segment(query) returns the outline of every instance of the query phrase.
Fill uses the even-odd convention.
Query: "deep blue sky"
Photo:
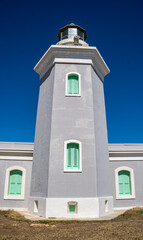
[[[40,82],[38,74],[33,71],[33,68],[51,44],[56,44],[57,40],[58,29],[72,22],[86,29],[87,35],[87,42],[92,46],[96,46],[110,69],[110,74],[106,76],[104,84],[108,133],[108,138],[110,143],[143,143],[143,40],[143,0],[127,0],[113,1],[109,0],[91,1],[60,1],[28,0],[20,1],[0,0],[0,77],[1,81],[0,96],[0,141],[33,142],[34,138],[37,107],[39,87]]]

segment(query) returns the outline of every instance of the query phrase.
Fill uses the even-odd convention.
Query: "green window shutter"
[[[21,195],[22,178],[22,171],[18,170],[13,170],[10,172],[9,181],[9,185],[8,194],[11,195],[15,195],[13,196],[17,195]]]
[[[80,145],[76,144],[74,150],[73,149],[74,153],[74,159],[73,162],[74,160],[73,164],[75,168],[79,168],[79,146]]]
[[[125,191],[125,195],[131,195],[131,185],[130,172],[126,171],[125,175],[124,176],[125,187],[123,188],[125,188],[124,193]]]
[[[124,193],[123,185],[124,179],[123,181],[123,176],[120,171],[118,174],[119,188],[119,195],[123,195]]]
[[[69,75],[68,78],[68,94],[72,94],[73,92],[73,88],[72,90],[73,87],[71,86],[73,86],[71,77]]]
[[[69,209],[70,213],[75,213],[75,205],[69,205]]]
[[[123,170],[118,173],[119,189],[119,195],[131,195],[131,185],[130,172],[128,171]]]
[[[76,74],[74,81],[74,94],[79,94],[79,83],[78,76]]]
[[[79,79],[78,75],[74,74],[70,74],[69,76],[68,74],[68,84],[67,88],[68,90],[68,94],[79,94]]]
[[[70,143],[68,144],[67,145],[67,155],[66,164],[67,168],[74,169],[79,169],[79,144],[75,143]]]
[[[71,160],[71,149],[68,145],[67,150],[67,167],[72,167]]]

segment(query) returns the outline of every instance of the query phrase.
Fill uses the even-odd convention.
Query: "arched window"
[[[119,191],[119,195],[131,195],[131,183],[130,172],[125,170],[120,171],[118,173],[118,177]]]
[[[8,195],[18,196],[21,195],[22,179],[22,171],[20,170],[12,170],[11,172],[10,170],[9,178],[9,182]]]
[[[66,164],[67,162],[67,168],[75,169],[79,169],[79,144],[77,143],[68,143],[67,146],[67,159]]]
[[[68,73],[66,76],[66,95],[69,96],[80,96],[81,92],[80,85],[80,75],[77,73]]]
[[[116,198],[118,199],[122,199],[135,198],[135,189],[134,178],[134,174],[133,169],[132,169],[128,167],[120,167],[115,170],[116,192]]]
[[[24,199],[25,185],[25,181],[26,171],[23,167],[17,166],[13,166],[8,168],[7,167],[6,173],[5,186],[4,199]]]
[[[67,171],[81,171],[81,142],[76,140],[70,140],[65,142],[65,153],[64,170]]]

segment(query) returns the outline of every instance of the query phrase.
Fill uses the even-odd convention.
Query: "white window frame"
[[[68,214],[73,215],[78,213],[78,202],[73,201],[69,201],[71,202],[68,202]],[[70,206],[73,205],[75,206],[75,212],[74,213],[70,213]]]
[[[26,173],[26,169],[22,167],[18,166],[12,166],[6,169],[5,185],[4,194],[4,199],[11,199],[24,200],[25,190],[25,185]],[[9,182],[10,172],[13,170],[18,170],[22,171],[22,182],[21,191],[21,195],[17,196],[13,196],[8,194],[9,186]]]
[[[68,72],[66,75],[65,91],[65,96],[72,96],[77,97],[81,96],[81,75],[79,73],[75,72]],[[68,75],[70,75],[73,74],[78,75],[79,87],[79,94],[68,94]]]
[[[64,172],[82,172],[82,143],[80,141],[73,139],[71,139],[64,142]],[[79,145],[79,169],[67,169],[66,163],[67,159],[67,144],[69,143],[78,143]]]
[[[125,166],[121,166],[123,167],[117,167],[119,168],[115,169],[115,177],[116,193],[116,199],[131,199],[135,198],[135,185],[134,176],[134,172],[132,168]],[[125,195],[121,196],[119,193],[119,186],[118,177],[118,173],[121,171],[125,171],[123,170],[130,172],[131,189],[131,195]]]

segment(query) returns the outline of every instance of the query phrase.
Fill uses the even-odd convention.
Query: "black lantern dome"
[[[72,39],[76,36],[78,36],[80,40],[81,40],[85,41],[87,37],[86,32],[84,29],[79,26],[74,24],[75,23],[70,23],[72,24],[67,25],[59,30],[58,36],[59,40],[60,41],[66,39]]]

